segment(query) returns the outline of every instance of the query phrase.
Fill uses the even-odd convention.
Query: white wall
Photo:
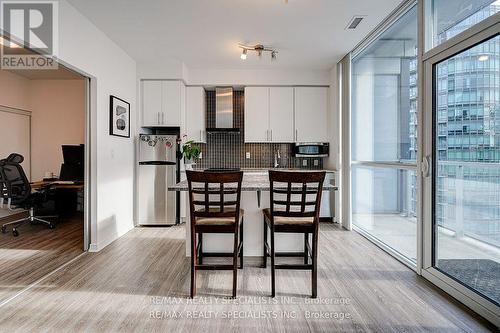
[[[31,171],[26,164],[24,167],[26,172],[32,181],[41,180],[47,171],[58,175],[63,161],[61,144],[81,144],[85,142],[85,80],[30,80],[22,76],[1,70],[0,75],[0,105],[6,106],[31,112],[31,129],[30,134],[24,133],[17,133],[25,137],[15,139],[21,142],[28,140],[31,150],[31,156],[25,156],[26,161],[31,161]]]
[[[136,119],[136,62],[65,0],[60,0],[58,17],[59,27],[59,37],[57,41],[59,48],[58,58],[61,63],[86,75],[91,78],[90,95],[90,144],[92,153],[90,173],[91,199],[91,221],[90,250],[98,251],[133,228],[133,185],[135,156],[134,151],[134,136],[127,138],[110,136],[108,132],[109,120],[109,103],[110,95],[115,95],[129,102],[131,106],[131,119]],[[135,133],[135,122],[131,122],[131,133]]]
[[[319,70],[260,70],[238,69],[210,69],[190,68],[181,61],[174,59],[162,59],[162,61],[157,63],[137,63],[137,76],[138,80],[145,79],[182,79],[189,85],[330,85],[330,72]]]
[[[32,180],[41,180],[47,171],[59,175],[61,164],[63,160],[61,144],[85,144],[85,108],[86,104],[85,80],[32,80],[30,84],[30,109],[32,113],[31,146],[32,170]]]
[[[162,58],[160,62],[140,63],[137,64],[137,73],[138,79],[182,79],[186,80],[186,67],[181,61],[174,59],[168,59]]]
[[[187,83],[190,85],[330,85],[330,80],[329,71],[299,70],[240,70],[230,69],[226,70],[214,69],[198,69],[188,68],[187,71],[184,71],[187,76]]]
[[[326,168],[336,170],[340,167],[340,130],[341,126],[340,122],[339,97],[339,90],[337,78],[337,68],[336,66],[330,70],[330,76],[329,107],[329,111],[327,115],[328,131],[328,136],[330,144],[330,155],[325,164]]]
[[[31,81],[23,77],[4,70],[0,70],[0,105],[24,110],[29,111],[30,106],[29,97],[29,82]]]
[[[64,64],[84,72],[91,77],[91,145],[92,149],[91,184],[92,188],[91,251],[98,251],[133,228],[133,183],[135,158],[134,153],[134,137],[124,138],[110,136],[108,132],[109,120],[109,95],[115,95],[131,103],[131,120],[136,118],[136,62],[65,0],[60,0],[59,5],[59,57]],[[131,133],[135,133],[135,123],[131,123]]]

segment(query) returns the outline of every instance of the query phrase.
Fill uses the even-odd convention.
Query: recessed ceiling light
[[[487,61],[489,58],[489,56],[487,55],[480,55],[478,58],[478,60],[484,62],[482,61]]]

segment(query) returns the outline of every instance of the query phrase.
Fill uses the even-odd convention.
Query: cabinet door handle
[[[160,112],[157,112],[157,124],[160,124]]]
[[[298,141],[298,129],[296,129],[295,132],[295,141]]]
[[[162,124],[166,123],[165,122],[165,118],[164,120],[165,117],[165,115],[163,112],[162,115]]]
[[[273,132],[271,128],[270,133],[270,141],[273,141]]]
[[[203,140],[203,132],[204,131],[200,130],[200,142],[204,141]]]

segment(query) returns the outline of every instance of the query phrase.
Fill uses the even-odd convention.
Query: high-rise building
[[[450,58],[437,66],[436,99],[436,110],[437,138],[435,143],[436,157],[439,161],[436,185],[436,217],[438,225],[456,232],[459,236],[465,234],[500,247],[500,193],[497,185],[500,180],[500,100],[499,92],[500,82],[500,37],[496,36],[488,41]],[[480,21],[500,11],[500,2],[496,1],[437,35],[438,43],[442,43]],[[409,131],[410,157],[415,159],[417,151],[417,114],[416,59],[410,62],[410,126]],[[411,184],[415,187],[416,179]],[[414,196],[411,201],[417,202]]]

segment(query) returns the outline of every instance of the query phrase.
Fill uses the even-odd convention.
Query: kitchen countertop
[[[245,173],[266,173],[266,175],[269,170],[286,171],[324,171],[328,174],[334,174],[338,172],[334,170],[323,169],[317,170],[309,169],[289,168],[241,168],[239,169]],[[196,171],[204,171],[204,169],[193,169]],[[185,170],[181,170],[181,172],[185,172]]]
[[[270,191],[270,186],[269,179],[267,173],[265,173],[266,170],[262,169],[261,172],[255,172],[247,170],[243,170],[244,172],[242,184],[242,191]],[[188,191],[188,185],[187,180],[184,180],[168,188],[169,191]],[[338,190],[338,187],[325,182],[323,186],[323,191],[334,191]],[[292,170],[295,171],[310,171],[308,170]]]

